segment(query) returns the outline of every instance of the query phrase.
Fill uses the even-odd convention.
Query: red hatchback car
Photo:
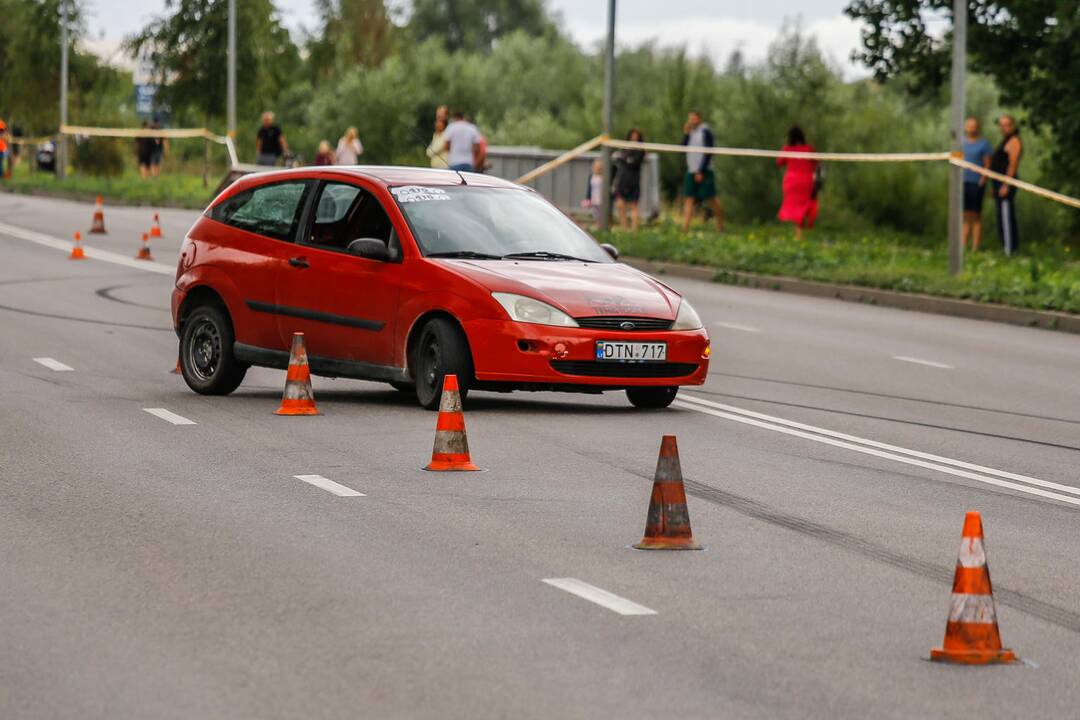
[[[457,374],[462,390],[547,390],[585,392],[624,389],[633,406],[650,408],[667,407],[681,386],[705,382],[711,343],[696,312],[676,291],[615,259],[616,249],[599,244],[555,207],[532,190],[482,174],[403,167],[329,167],[265,172],[243,177],[219,195],[189,231],[180,253],[172,309],[183,376],[194,392],[226,395],[238,387],[250,365],[286,368],[292,333],[304,332],[312,373],[388,382],[400,391],[414,393],[423,407],[437,408],[445,374]]]

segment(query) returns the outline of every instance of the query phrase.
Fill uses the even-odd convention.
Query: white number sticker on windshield
[[[409,186],[398,187],[392,188],[392,192],[400,204],[401,203],[450,200],[451,198],[444,189],[433,187]]]

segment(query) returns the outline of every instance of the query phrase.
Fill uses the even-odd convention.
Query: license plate
[[[606,341],[598,340],[596,344],[596,352],[595,356],[597,361],[634,363],[647,362],[666,362],[667,344],[664,342],[636,342]]]

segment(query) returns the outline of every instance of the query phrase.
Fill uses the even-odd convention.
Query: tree
[[[393,52],[396,30],[384,0],[317,0],[316,5],[320,18],[320,31],[307,42],[308,62],[316,78],[332,77],[338,69],[352,65],[362,65],[366,67],[378,67]]]
[[[462,50],[477,52],[489,51],[502,35],[515,31],[521,31],[528,35],[549,35],[558,31],[547,14],[542,0],[414,0],[407,27],[417,39],[441,38],[450,51]]]
[[[968,52],[973,69],[993,76],[1001,90],[1004,103],[1024,108],[1033,127],[1045,126],[1053,132],[1053,142],[1046,169],[1052,180],[1071,194],[1080,194],[1080,110],[1080,3],[1062,0],[968,0]],[[952,0],[852,0],[845,11],[851,17],[865,22],[862,51],[856,55],[871,68],[879,79],[904,77],[910,90],[937,90],[947,78],[952,36],[936,39],[928,28],[928,18],[951,14]]]
[[[228,0],[166,0],[166,14],[156,18],[140,32],[128,39],[125,44],[135,55],[149,58],[161,87],[159,99],[182,118],[186,112],[194,111],[197,122],[225,116]],[[279,22],[271,0],[242,0],[237,3],[237,68],[238,84],[242,89],[237,98],[238,116],[254,118],[261,110],[270,107],[282,89],[291,81],[293,72],[299,67],[299,54],[287,31]]]

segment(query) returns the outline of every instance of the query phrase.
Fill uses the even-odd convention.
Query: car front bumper
[[[709,365],[710,341],[705,329],[686,331],[639,331],[631,332],[547,326],[503,320],[479,319],[463,323],[473,357],[476,380],[481,382],[526,385],[580,386],[602,388],[696,385],[705,383]],[[667,343],[667,361],[660,363],[643,362],[625,363],[596,361],[595,356],[597,340]]]

